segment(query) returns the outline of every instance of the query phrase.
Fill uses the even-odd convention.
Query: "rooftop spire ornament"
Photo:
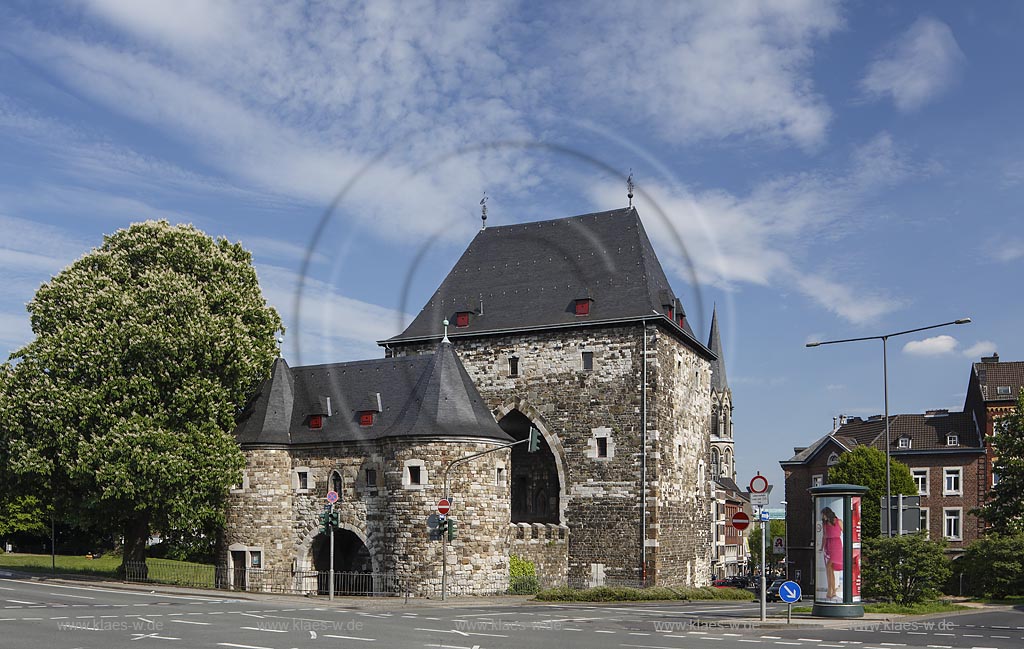
[[[442,323],[444,328],[444,335],[441,343],[450,343],[450,339],[448,337],[448,333],[449,321],[445,318]]]
[[[627,195],[629,202],[629,207],[633,207],[634,188],[633,173],[631,168],[629,174],[627,178]]]
[[[487,207],[486,203],[488,199],[485,191],[483,197],[480,202],[482,225],[481,230],[486,230],[487,211]]]

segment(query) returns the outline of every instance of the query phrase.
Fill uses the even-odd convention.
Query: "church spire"
[[[725,362],[723,353],[719,328],[717,317],[717,304],[713,310],[713,314],[708,345],[708,347],[718,358],[711,363],[712,373],[712,388],[718,392],[723,392],[729,390],[725,368]]]

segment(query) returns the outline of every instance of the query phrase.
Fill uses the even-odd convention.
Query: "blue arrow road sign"
[[[760,521],[764,522],[768,522],[770,519],[770,515],[768,511],[764,509],[762,509],[760,513]]]
[[[786,603],[793,603],[799,601],[802,595],[800,585],[793,581],[786,581],[779,587],[779,595],[781,600]]]

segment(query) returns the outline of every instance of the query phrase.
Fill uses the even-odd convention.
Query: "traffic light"
[[[540,434],[539,430],[535,427],[531,427],[529,433],[528,452],[533,453],[539,450],[539,446]]]
[[[446,521],[447,525],[446,525],[448,537],[448,540],[451,541],[455,539],[456,535],[456,519],[447,519]]]
[[[443,537],[448,531],[448,519],[442,515],[438,517],[437,528],[436,527],[439,537]]]
[[[328,534],[330,527],[330,512],[325,510],[318,515],[318,519],[320,526],[320,530],[319,530],[321,534]]]
[[[329,513],[329,521],[331,526],[335,528],[340,528],[340,512],[335,512]]]

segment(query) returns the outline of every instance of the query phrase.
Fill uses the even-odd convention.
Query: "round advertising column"
[[[811,615],[823,617],[863,617],[864,611],[861,599],[861,503],[862,495],[868,491],[868,487],[846,484],[833,484],[809,488],[812,497],[815,537],[814,603]]]

